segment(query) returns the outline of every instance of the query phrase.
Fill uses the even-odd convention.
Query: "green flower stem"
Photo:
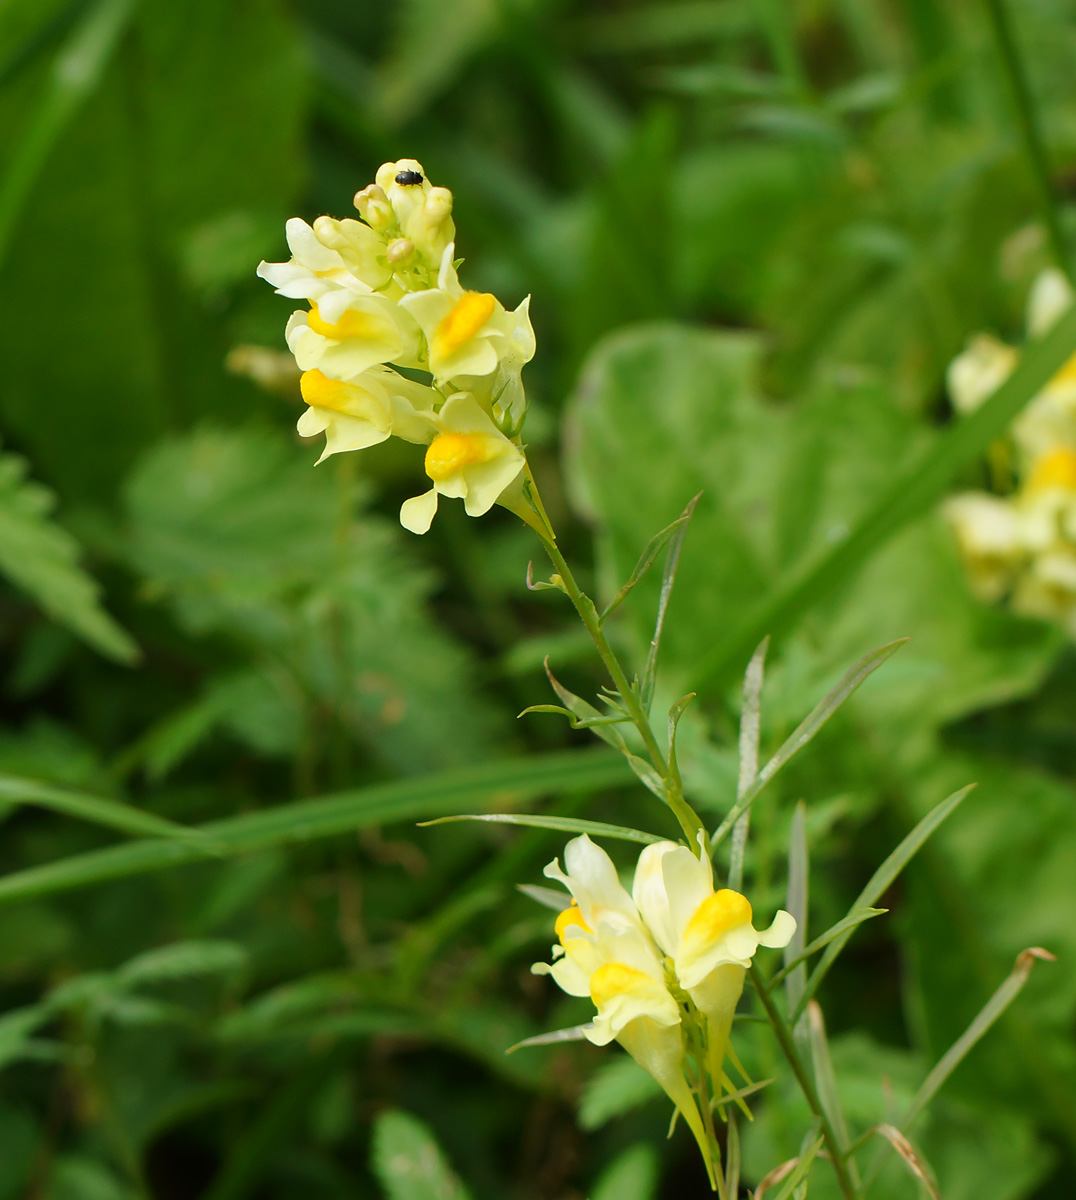
[[[647,715],[619,660],[604,634],[594,604],[581,590],[567,562],[554,541],[539,534],[563,588],[583,622],[622,700],[626,710],[642,739],[652,764],[662,779],[669,806],[684,831],[689,846],[696,854],[708,852],[708,840],[703,823],[684,797],[677,772],[669,764],[657,741]],[[703,845],[698,841],[701,832]]]
[[[858,1195],[849,1173],[846,1160],[831,1124],[824,1110],[812,1079],[796,1047],[793,1032],[779,1012],[759,971],[753,964],[749,969],[751,979],[781,1048],[798,1082],[809,1107],[819,1123],[826,1147],[845,1200],[858,1200]]]
[[[1069,280],[1075,282],[1073,262],[1059,218],[1057,202],[1042,134],[1028,80],[1014,36],[1005,0],[984,0],[997,49],[1014,99],[1016,112],[1025,151],[1038,194],[1039,206],[1053,255]]]

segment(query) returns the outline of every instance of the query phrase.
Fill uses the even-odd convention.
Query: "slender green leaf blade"
[[[745,672],[738,744],[739,766],[737,800],[741,800],[754,784],[758,773],[759,750],[761,729],[761,693],[763,684],[765,660],[770,640],[767,635],[756,649]],[[737,891],[742,890],[744,859],[750,816],[746,810],[734,826],[730,851],[729,887]]]
[[[863,682],[904,644],[907,639],[899,639],[881,647],[858,660],[834,687],[801,723],[760,771],[755,782],[722,821],[712,840],[714,848],[720,843],[750,806],[773,776],[801,749],[812,740],[825,724]]]
[[[546,829],[611,838],[645,844],[651,844],[664,840],[658,836],[636,829],[582,819],[538,814],[492,813],[488,814],[464,814],[443,817],[420,823],[424,827],[462,821],[478,821]]]
[[[209,857],[229,856],[329,837],[362,828],[427,817],[481,801],[522,801],[549,793],[566,794],[622,784],[632,777],[620,754],[599,750],[513,759],[391,782],[320,798],[304,800],[195,827],[204,837],[136,842],[76,856],[10,874],[0,880],[0,905],[108,880],[167,868]]]
[[[422,1122],[401,1110],[390,1110],[380,1114],[373,1127],[372,1166],[389,1200],[466,1200],[469,1194],[455,1175],[429,1130]]]
[[[869,907],[879,899],[929,837],[956,808],[976,785],[971,784],[949,796],[928,813],[902,841],[880,866],[852,905],[851,913]],[[793,1020],[798,1019],[805,1004],[814,994],[853,931],[855,925],[850,925],[847,930],[841,933],[830,942],[822,959],[810,976],[805,993],[793,1016]]]
[[[767,985],[772,989],[786,978],[788,974],[843,933],[854,930],[857,926],[874,917],[888,913],[887,909],[868,907],[851,912],[810,943],[774,975]]]

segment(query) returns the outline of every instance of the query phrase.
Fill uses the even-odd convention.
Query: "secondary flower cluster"
[[[425,469],[433,487],[402,505],[401,524],[418,534],[428,531],[441,496],[463,499],[468,515],[480,516],[498,502],[532,521],[533,514],[523,497],[525,459],[518,440],[526,407],[520,372],[536,348],[526,299],[510,313],[492,294],[464,290],[456,274],[451,191],[431,185],[420,163],[406,158],[380,167],[375,183],[358,192],[353,200],[362,220],[318,217],[312,226],[295,217],[286,223],[291,259],[286,263],[261,263],[257,272],[283,295],[310,305],[291,314],[285,337],[302,373],[299,387],[308,407],[296,426],[302,436],[326,435],[322,459],[339,452],[364,449],[394,436],[426,446]],[[421,381],[400,372],[412,371]]]
[[[570,995],[590,998],[597,1009],[594,1021],[583,1029],[587,1039],[600,1046],[616,1039],[665,1090],[693,1132],[712,1171],[713,1163],[703,1115],[706,1095],[718,1098],[725,1087],[733,1091],[724,1070],[733,1016],[744,985],[745,972],[759,946],[784,947],[795,932],[795,919],[781,910],[767,930],[759,931],[753,927],[751,905],[743,895],[728,889],[714,890],[711,862],[670,841],[646,846],[637,862],[632,895],[621,885],[614,864],[585,834],[567,843],[564,871],[556,859],[545,868],[546,876],[564,883],[573,899],[556,919],[552,964],[538,963],[531,968],[536,974],[549,974]],[[705,1071],[712,1082],[709,1090],[689,1081],[691,1054],[697,1071]]]
[[[996,449],[1007,459],[1002,464],[1016,488],[1005,497],[985,492],[967,492],[948,499],[944,511],[952,529],[973,590],[984,600],[995,601],[1007,597],[1015,611],[1055,620],[1076,638],[1076,359],[1075,355],[1027,406],[1013,424],[1007,444]],[[977,335],[950,367],[948,383],[954,405],[960,413],[974,410],[1009,376],[1019,359],[1018,351],[988,335]],[[1059,271],[1046,271],[1035,281],[1029,298],[1027,330],[1033,337],[1044,333],[1071,304],[1074,295],[1065,277]]]

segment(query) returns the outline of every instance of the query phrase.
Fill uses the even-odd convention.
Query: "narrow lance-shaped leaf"
[[[822,1108],[834,1132],[838,1148],[842,1153],[848,1150],[849,1142],[848,1128],[838,1094],[835,1074],[829,1049],[822,1009],[813,1001],[807,1006],[807,1020],[810,1048],[816,1088]],[[854,1164],[849,1162],[849,1170],[854,1172]]]
[[[712,840],[714,848],[721,842],[771,779],[796,753],[812,740],[830,718],[862,683],[906,642],[905,637],[885,645],[860,659],[804,720],[760,771],[755,782],[724,818]]]
[[[742,800],[755,782],[758,772],[759,751],[761,728],[761,693],[763,684],[765,660],[769,644],[768,635],[756,649],[745,672],[738,744],[739,762],[737,801]],[[736,891],[742,891],[744,862],[750,815],[749,809],[743,813],[733,828],[730,852],[729,887]]]
[[[753,608],[700,663],[690,685],[698,691],[722,686],[764,634],[781,635],[853,573],[907,523],[928,510],[942,498],[961,468],[980,457],[1035,394],[1060,370],[1076,348],[1076,304],[1070,308],[1042,338],[1025,346],[1016,369],[978,409],[954,423],[915,464],[892,480],[868,512],[844,538],[779,589],[769,600]]]
[[[932,1200],[941,1200],[941,1196],[931,1170],[922,1155],[914,1148],[909,1140],[895,1127],[886,1122],[875,1127],[871,1132],[886,1139],[897,1153],[913,1175],[920,1181]]]
[[[781,1164],[766,1175],[760,1182],[754,1193],[754,1200],[763,1200],[769,1189],[784,1181],[784,1185],[774,1200],[786,1200],[806,1177],[825,1139],[818,1136],[803,1155]]]
[[[937,827],[950,815],[976,785],[971,784],[948,797],[928,813],[902,841],[881,865],[853,903],[851,912],[867,908],[880,898]],[[810,1000],[854,930],[853,924],[830,942],[822,959],[811,974],[804,994],[791,1019],[797,1020],[806,1002]]]
[[[874,917],[887,913],[888,909],[876,908],[863,908],[850,913],[832,926],[824,933],[815,939],[793,958],[788,961],[769,981],[768,986],[772,989],[785,979],[798,966],[823,949],[837,937]]]
[[[500,813],[484,814],[464,814],[447,816],[419,823],[423,827],[463,821],[475,821],[546,829],[611,838],[645,844],[655,843],[662,840],[658,836],[636,829],[582,819],[536,814]]]
[[[1039,947],[1031,947],[1021,952],[1018,956],[1013,970],[987,1002],[965,1031],[935,1066],[919,1089],[899,1123],[902,1129],[909,1128],[934,1097],[961,1061],[997,1020],[1024,987],[1036,961],[1057,961],[1054,955]]]
[[[675,520],[651,538],[627,581],[619,590],[616,595],[599,616],[599,624],[603,624],[618,607],[648,571],[653,564],[657,556],[670,539],[690,518],[692,509],[697,500],[697,496],[685,511]]]
[[[806,941],[809,887],[809,855],[806,838],[805,804],[800,800],[794,809],[790,829],[788,882],[786,907],[796,921],[796,929],[784,951],[785,965],[802,954]],[[806,965],[790,969],[785,982],[789,1011],[796,1010],[806,986]],[[800,1030],[797,1023],[795,1031],[802,1050],[810,1048],[806,1032]]]
[[[675,530],[670,538],[665,568],[663,576],[654,633],[651,641],[639,691],[641,702],[645,712],[650,712],[656,680],[657,659],[668,606],[676,576],[683,542],[689,522],[699,498],[698,494],[689,502],[682,515],[682,522]]]

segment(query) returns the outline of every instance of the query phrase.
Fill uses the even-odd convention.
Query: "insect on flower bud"
[[[413,242],[405,238],[398,238],[390,242],[386,251],[386,259],[393,264],[404,264],[413,254],[415,248]]]
[[[383,189],[378,184],[371,184],[356,193],[353,201],[355,207],[366,222],[375,230],[386,230],[395,224],[395,216]]]

